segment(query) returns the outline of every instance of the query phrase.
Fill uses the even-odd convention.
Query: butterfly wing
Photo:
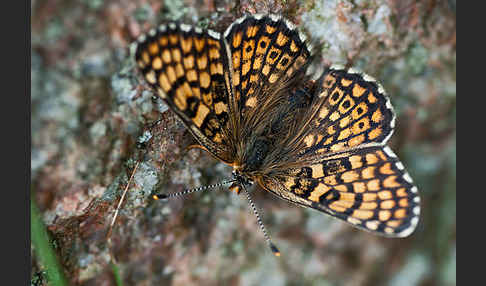
[[[392,237],[404,237],[412,233],[417,224],[420,210],[419,205],[420,201],[417,190],[403,165],[389,147],[376,146],[355,149],[330,155],[307,166],[288,170],[286,174],[261,177],[259,183],[265,189],[287,200],[322,211],[347,222],[359,228]]]
[[[230,102],[236,118],[236,125],[240,131],[244,133],[248,130],[254,130],[274,109],[278,108],[278,104],[285,92],[281,92],[290,86],[301,73],[307,63],[310,56],[310,51],[303,34],[299,33],[291,23],[276,15],[251,15],[239,19],[225,30],[224,37],[230,57],[229,63],[232,87],[230,97]],[[235,140],[245,142],[244,136],[240,136]]]
[[[229,133],[232,129],[228,127],[229,121],[229,109],[228,105],[229,95],[227,87],[228,80],[225,76],[227,68],[227,60],[223,43],[220,38],[220,34],[213,31],[196,28],[187,25],[175,23],[170,23],[153,30],[138,39],[135,54],[135,60],[146,81],[179,117],[202,146],[215,156],[224,162],[231,163],[233,151],[229,141],[233,137]]]
[[[257,180],[263,188],[283,198],[299,204],[317,209],[366,230],[392,237],[403,237],[408,235],[416,228],[420,210],[417,190],[403,165],[389,147],[385,146],[393,131],[395,118],[392,106],[382,87],[373,78],[353,70],[347,70],[337,67],[330,67],[316,84],[321,86],[314,97],[312,104],[298,127],[295,135],[282,143],[281,149],[292,154],[287,161],[275,161],[263,168],[269,170]],[[276,153],[273,157],[284,157]]]

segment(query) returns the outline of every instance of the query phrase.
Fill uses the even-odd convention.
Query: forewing
[[[304,156],[320,155],[354,148],[362,146],[385,145],[393,132],[395,121],[395,115],[391,104],[383,88],[371,77],[351,69],[347,70],[339,67],[332,67],[326,71],[318,82],[321,86],[321,90],[314,99],[307,118],[304,122],[301,129],[301,135],[296,137],[300,140],[300,154]]]
[[[138,67],[147,82],[178,116],[184,123],[199,142],[214,155],[225,162],[232,162],[231,138],[229,125],[228,91],[226,87],[225,70],[227,70],[227,60],[223,43],[220,38],[220,34],[213,31],[196,28],[184,24],[170,23],[153,30],[138,39],[136,48],[135,59]]]
[[[389,147],[376,146],[333,154],[322,160],[311,163],[304,167],[290,170],[285,174],[262,177],[259,182],[262,187],[284,199],[322,211],[347,222],[359,228],[392,237],[405,237],[412,233],[417,225],[420,211],[418,191],[403,165]]]
[[[225,32],[224,36],[230,56],[230,64],[232,88],[230,103],[232,107],[241,118],[237,118],[240,128],[251,128],[251,122],[258,122],[261,117],[270,113],[272,108],[280,100],[279,95],[302,70],[311,55],[304,36],[296,30],[293,24],[276,15],[254,15],[241,18],[234,22]]]

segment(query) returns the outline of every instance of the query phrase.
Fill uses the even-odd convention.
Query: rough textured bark
[[[67,276],[74,285],[116,285],[110,261],[110,252],[116,259],[116,265],[125,285],[306,285],[455,285],[456,229],[455,213],[456,179],[456,1],[378,1],[236,1],[126,1],[32,1],[32,64],[31,68],[32,134],[32,183],[35,200],[40,208]],[[245,200],[223,189],[204,192],[166,202],[152,200],[150,194],[157,192],[174,192],[220,181],[230,176],[232,170],[199,149],[186,149],[195,141],[160,99],[155,99],[135,70],[128,46],[136,37],[158,23],[174,19],[221,31],[243,13],[282,13],[313,38],[323,42],[322,64],[339,63],[356,67],[376,77],[386,89],[397,112],[397,129],[390,143],[418,185],[422,200],[422,217],[416,232],[407,239],[386,239],[362,232],[316,211],[296,207],[258,190],[252,192],[269,231],[282,253],[279,259],[272,255]],[[119,199],[137,162],[140,161],[112,234],[112,249],[107,248],[106,234]],[[44,269],[33,255],[32,277]]]

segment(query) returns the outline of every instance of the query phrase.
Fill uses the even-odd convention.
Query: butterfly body
[[[256,183],[263,189],[291,202],[316,209],[343,220],[359,228],[390,237],[408,236],[416,227],[420,211],[418,192],[404,166],[386,144],[393,132],[395,121],[394,111],[384,89],[371,77],[351,69],[334,66],[327,68],[315,81],[305,74],[311,61],[311,46],[304,35],[298,32],[292,23],[276,15],[254,15],[237,19],[223,34],[175,23],[163,25],[140,38],[136,44],[135,60],[146,81],[177,115],[200,144],[201,148],[223,162],[232,166],[235,183],[229,188],[238,193],[240,188]]]

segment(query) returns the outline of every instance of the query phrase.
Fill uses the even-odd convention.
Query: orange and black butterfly
[[[390,101],[381,85],[369,76],[354,70],[335,66],[326,69],[316,81],[306,74],[311,60],[311,46],[303,35],[287,20],[275,15],[251,15],[236,20],[223,34],[178,23],[162,25],[139,38],[134,48],[136,64],[150,86],[178,116],[197,140],[202,148],[223,162],[233,167],[233,184],[230,188],[238,193],[255,182],[262,188],[286,200],[318,210],[345,221],[359,228],[390,237],[405,237],[412,233],[418,223],[420,210],[418,192],[404,166],[386,144],[395,127],[395,115]]]

